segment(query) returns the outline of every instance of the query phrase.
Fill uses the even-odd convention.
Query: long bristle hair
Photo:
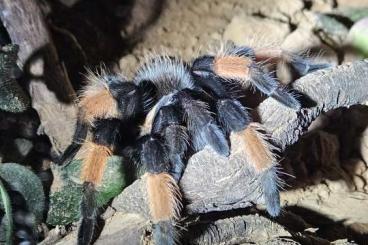
[[[151,81],[156,87],[161,96],[169,94],[175,91],[187,88],[192,89],[194,88],[194,84],[191,76],[188,70],[183,61],[178,58],[166,55],[156,56],[150,55],[146,57],[145,62],[141,66],[137,73],[135,78],[135,82],[138,83],[141,81]]]
[[[268,213],[273,217],[278,215],[280,211],[280,202],[279,189],[282,188],[283,182],[278,176],[279,171],[277,155],[278,148],[270,142],[270,137],[261,126],[259,123],[251,123],[245,130],[235,133],[235,136],[238,137],[240,144],[236,147],[235,151],[242,151],[244,154],[247,161],[253,168],[259,177],[260,182],[263,195]]]
[[[151,215],[153,222],[153,239],[156,244],[168,244],[172,245],[177,243],[177,239],[178,235],[175,228],[175,223],[179,216],[182,207],[181,200],[181,194],[179,188],[174,179],[169,173],[165,173],[153,174],[150,173],[146,175],[147,177],[147,190],[149,206]]]

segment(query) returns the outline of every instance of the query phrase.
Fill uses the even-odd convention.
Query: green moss
[[[0,165],[0,175],[3,180],[9,185],[11,189],[18,191],[24,198],[27,204],[28,210],[34,214],[37,222],[41,221],[43,217],[43,213],[45,206],[45,197],[42,184],[40,179],[30,170],[25,167],[18,164],[12,163],[6,163]]]
[[[81,201],[82,193],[82,184],[79,177],[81,170],[81,160],[74,160],[67,167],[63,168],[53,166],[52,171],[55,179],[51,189],[50,200],[50,207],[47,219],[47,223],[53,225],[65,225],[77,221],[80,217],[79,205]],[[97,202],[99,207],[104,205],[112,198],[120,194],[123,189],[127,185],[125,171],[123,163],[124,159],[116,156],[112,156],[108,160],[101,185],[97,187],[98,194],[97,195]]]
[[[80,218],[79,205],[81,200],[82,190],[81,186],[72,182],[73,181],[68,181],[62,190],[52,193],[50,199],[50,206],[47,219],[47,223],[54,225],[65,225],[78,220]]]

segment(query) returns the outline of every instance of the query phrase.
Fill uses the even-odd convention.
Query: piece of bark
[[[271,98],[266,99],[257,109],[260,121],[269,133],[282,152],[290,145],[296,142],[316,117],[322,113],[340,107],[347,107],[357,104],[364,104],[368,99],[368,59],[336,67],[315,72],[307,75],[296,81],[292,86],[297,90],[314,101],[315,105],[309,108],[304,108],[299,112],[287,108]],[[259,187],[259,180],[248,166],[244,157],[234,152],[229,158],[221,157],[211,150],[206,148],[191,157],[180,183],[181,188],[186,201],[185,211],[189,214],[194,214],[228,210],[250,206],[254,203],[263,203],[263,197]],[[148,207],[146,203],[146,196],[145,179],[141,178],[128,187],[113,201],[112,206],[119,211],[130,213],[138,213],[144,217],[149,218]],[[237,142],[231,139],[231,145],[233,149],[237,147]]]
[[[0,17],[13,43],[19,45],[18,62],[19,67],[22,69],[25,81],[27,83],[32,102],[32,107],[38,112],[41,123],[41,128],[50,139],[54,150],[58,153],[62,152],[70,142],[72,137],[75,119],[76,111],[74,104],[75,94],[73,89],[63,67],[58,58],[58,56],[48,31],[37,1],[33,0],[0,0]]]
[[[256,215],[246,215],[225,219],[221,219],[214,221],[203,221],[188,228],[189,232],[184,232],[183,239],[188,244],[226,244],[241,244],[249,242],[255,243],[274,242],[279,241],[279,245],[283,241],[287,240],[292,241],[292,234],[290,233],[280,225],[263,217]],[[133,214],[127,214],[117,213],[111,218],[106,221],[106,227],[95,244],[142,244],[144,237],[142,234],[150,234],[150,223],[146,221],[143,217]],[[292,244],[300,244],[295,242]]]
[[[328,241],[304,232],[297,232],[289,231],[274,220],[270,220],[257,214],[251,214],[216,220],[215,221],[209,220],[192,221],[181,231],[183,244],[206,244],[210,245],[223,244],[281,244],[288,244],[293,245],[302,244],[325,245],[330,244]],[[151,224],[143,217],[137,214],[125,214],[117,211],[113,216],[106,220],[105,226],[100,236],[95,243],[97,245],[110,244],[108,245],[128,244],[133,245],[146,244],[150,244],[147,234],[151,234]],[[70,245],[75,244],[77,237],[77,230],[75,230],[65,237],[57,241],[53,240],[53,244],[57,244]],[[284,213],[285,219],[293,218],[290,213]],[[43,245],[52,244],[43,242]]]

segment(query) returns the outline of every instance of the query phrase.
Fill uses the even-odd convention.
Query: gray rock
[[[288,24],[269,19],[262,18],[253,16],[240,15],[233,17],[230,23],[226,28],[223,36],[225,40],[232,40],[235,44],[240,45],[261,46],[268,45],[271,43],[281,43],[290,31]]]

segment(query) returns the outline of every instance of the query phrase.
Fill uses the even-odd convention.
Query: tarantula
[[[249,47],[231,47],[213,56],[202,56],[187,64],[177,58],[165,56],[150,57],[139,69],[133,81],[129,82],[121,76],[104,74],[99,76],[89,75],[90,83],[82,94],[79,104],[80,110],[74,142],[66,151],[61,160],[64,164],[72,159],[82,144],[87,144],[87,152],[83,159],[83,168],[81,177],[84,182],[84,195],[82,203],[82,222],[79,232],[79,244],[89,244],[92,238],[96,209],[94,198],[95,186],[99,184],[107,157],[112,154],[115,148],[120,146],[120,138],[135,137],[135,144],[125,148],[124,153],[145,169],[149,207],[153,224],[153,238],[156,244],[174,244],[177,240],[175,224],[179,217],[182,206],[180,190],[178,184],[188,157],[193,153],[201,150],[207,145],[219,154],[225,156],[230,155],[229,135],[233,134],[240,139],[244,156],[248,162],[261,177],[263,192],[267,210],[271,216],[277,216],[280,212],[279,189],[279,179],[277,173],[277,159],[272,146],[258,124],[254,123],[247,109],[232,90],[236,86],[240,91],[248,83],[286,106],[295,110],[301,110],[301,104],[291,91],[280,85],[272,75],[266,71],[262,64],[270,59],[281,59],[286,61],[301,75],[328,66],[324,64],[314,64],[299,56],[276,49],[255,50]],[[92,142],[83,142],[88,127],[92,134]],[[128,128],[137,126],[142,121],[139,136]]]

